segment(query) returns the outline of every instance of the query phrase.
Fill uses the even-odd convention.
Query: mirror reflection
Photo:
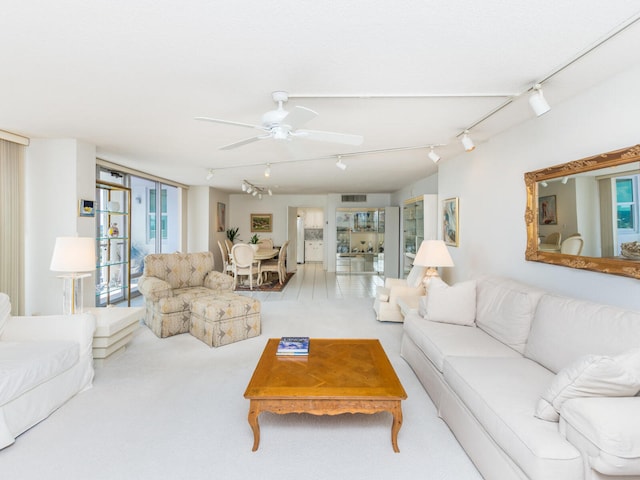
[[[621,245],[640,240],[639,219],[639,197],[640,161],[628,164],[586,172],[537,182],[538,200],[538,249],[546,252],[588,256],[593,257],[624,257]]]
[[[527,249],[525,255],[527,260],[640,278],[640,145],[602,154],[524,174],[527,191],[527,208],[525,214],[527,230]]]

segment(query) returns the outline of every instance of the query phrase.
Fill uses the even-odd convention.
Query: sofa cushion
[[[640,345],[640,313],[581,300],[546,294],[540,299],[525,350],[525,356],[530,358],[556,373],[580,357],[591,354],[600,355],[615,355]]]
[[[25,392],[39,385],[72,367],[79,361],[79,346],[78,342],[56,341],[49,342],[0,342],[0,406],[16,398]]]
[[[428,358],[440,372],[442,372],[445,356],[488,356],[521,358],[521,355],[477,327],[457,325],[430,321],[426,320],[417,314],[413,313],[406,316],[404,320],[404,332]]]
[[[526,358],[468,357],[447,357],[444,362],[443,375],[448,384],[495,442],[530,479],[583,479],[583,462],[579,451],[559,434],[557,424],[535,418],[533,414],[540,390],[545,388],[553,377],[553,373]]]
[[[559,421],[559,412],[564,402],[572,398],[583,397],[605,396],[612,397],[635,396],[640,390],[640,377],[636,377],[636,364],[640,364],[640,347],[615,357],[588,355],[580,358],[563,369],[557,374],[546,390],[542,393],[542,397],[538,402],[535,414],[538,418],[554,422]]]
[[[0,293],[0,335],[1,337],[6,322],[10,315],[11,310],[11,306],[9,297],[4,293]]]
[[[449,286],[441,281],[438,282],[432,281],[429,286],[428,293],[424,298],[424,318],[431,321],[449,323],[469,326],[475,324],[476,308],[476,281],[472,280]]]
[[[509,279],[494,277],[485,277],[478,280],[476,289],[477,301],[476,324],[480,328],[517,351],[523,354],[538,302],[544,292],[540,290]]]
[[[376,298],[382,302],[388,302],[390,297],[390,289],[382,286],[378,286],[376,289]]]

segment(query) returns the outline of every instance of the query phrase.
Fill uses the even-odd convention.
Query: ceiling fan
[[[262,125],[257,125],[205,117],[196,117],[197,120],[233,125],[261,130],[265,133],[220,147],[221,150],[228,150],[243,146],[264,139],[290,140],[294,138],[303,138],[309,140],[354,145],[361,145],[364,137],[358,135],[303,129],[298,128],[318,116],[316,112],[305,107],[297,106],[290,112],[283,108],[283,104],[288,101],[288,93],[283,91],[276,91],[272,93],[273,100],[278,104],[278,108],[265,113],[262,117]]]

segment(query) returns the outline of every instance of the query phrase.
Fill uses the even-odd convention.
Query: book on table
[[[281,337],[277,350],[277,355],[308,355],[309,349],[309,337]]]

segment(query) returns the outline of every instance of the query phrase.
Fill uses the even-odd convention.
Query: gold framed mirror
[[[631,277],[640,279],[640,144],[630,147],[526,173],[524,177],[526,188],[527,201],[525,215],[527,234],[526,260]]]

